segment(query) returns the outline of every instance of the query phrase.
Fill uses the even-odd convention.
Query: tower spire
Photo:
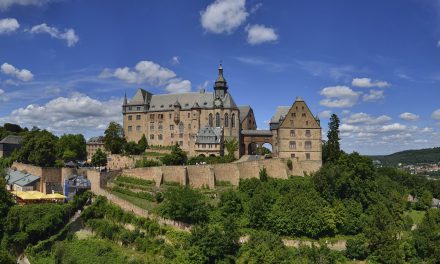
[[[128,104],[126,92],[125,91],[124,100],[123,104],[126,105]]]

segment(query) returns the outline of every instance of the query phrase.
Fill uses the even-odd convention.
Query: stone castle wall
[[[287,166],[287,159],[281,159],[275,158],[264,160],[225,164],[203,165],[177,166],[167,166],[144,168],[126,169],[122,170],[122,174],[127,176],[139,178],[147,180],[154,180],[158,186],[164,182],[171,182],[178,183],[182,185],[189,185],[196,188],[206,186],[210,188],[214,188],[216,182],[227,182],[234,186],[238,186],[240,179],[259,178],[259,173],[262,168],[266,168],[267,173],[269,177],[281,179],[286,179],[290,176],[303,176],[306,174],[310,174],[318,170],[321,166],[321,162],[315,161],[298,161],[295,159],[292,160],[292,171]]]

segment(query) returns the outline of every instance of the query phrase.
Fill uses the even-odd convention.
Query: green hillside
[[[432,148],[416,150],[408,150],[394,153],[389,155],[368,156],[374,160],[378,160],[387,165],[395,166],[399,163],[406,164],[429,163],[435,163],[440,162],[440,147],[435,147],[437,148]]]

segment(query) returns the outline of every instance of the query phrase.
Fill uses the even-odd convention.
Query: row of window
[[[294,130],[290,130],[290,137],[295,137],[296,133],[296,131]],[[310,137],[311,135],[311,131],[309,130],[305,130],[305,135],[306,137]]]
[[[202,147],[200,148],[206,149],[208,147],[210,149],[215,148],[214,144],[197,144],[199,148]]]
[[[236,127],[236,120],[235,113],[233,113],[231,119],[229,119],[229,115],[227,112],[224,116],[224,127],[229,127],[229,120],[231,123],[231,127],[234,128]],[[219,127],[221,126],[221,122],[220,115],[221,114],[217,113],[215,115],[215,127]],[[210,128],[214,126],[213,114],[211,113],[210,113],[208,119]]]
[[[311,149],[312,147],[312,142],[310,141],[305,141],[304,144],[304,149]],[[292,149],[297,149],[297,146],[296,141],[290,141],[289,144],[289,148]]]

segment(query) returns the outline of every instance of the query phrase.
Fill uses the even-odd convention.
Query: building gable
[[[305,102],[301,98],[297,98],[297,99],[284,117],[284,119],[280,125],[280,128],[309,128],[314,129],[312,128],[321,129],[320,125],[313,115]]]

